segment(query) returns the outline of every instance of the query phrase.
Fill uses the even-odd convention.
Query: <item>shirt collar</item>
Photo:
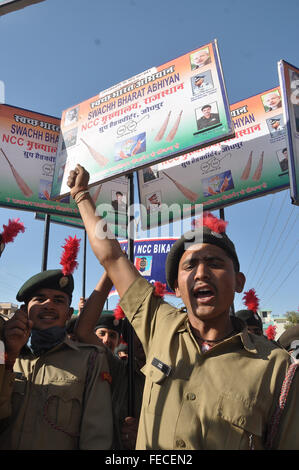
[[[52,348],[48,351],[42,354],[42,355],[46,354],[55,350],[58,350],[63,347],[66,346],[74,350],[79,351],[80,349],[75,341],[72,340],[67,337],[69,336],[66,335],[62,342],[61,342]],[[29,355],[33,355],[32,351],[30,349],[27,345],[24,345],[21,351],[21,356],[24,357]]]
[[[253,354],[259,354],[254,343],[250,337],[245,323],[240,319],[233,316],[231,317],[232,323],[237,332],[235,335],[223,341],[230,342],[234,342],[238,341],[242,343],[243,347],[249,352]],[[191,331],[188,327],[189,322],[188,321],[188,317],[187,313],[184,307],[178,311],[185,314],[177,330],[178,334],[185,331]]]

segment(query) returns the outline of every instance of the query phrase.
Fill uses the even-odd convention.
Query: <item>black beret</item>
[[[191,244],[206,243],[216,245],[224,250],[233,261],[236,272],[240,270],[239,260],[236,253],[234,244],[224,232],[222,233],[215,232],[205,225],[202,229],[198,229],[186,232],[181,238],[174,243],[170,250],[166,260],[165,273],[166,271],[166,279],[169,287],[174,291],[174,284],[177,278],[179,262],[183,254]]]
[[[244,321],[247,325],[252,326],[256,326],[262,329],[263,329],[263,324],[261,319],[259,315],[255,312],[249,309],[243,309],[245,310],[240,310],[236,312],[235,311],[235,316],[240,319]]]
[[[292,327],[288,327],[284,333],[279,337],[277,341],[284,349],[289,350],[292,342],[296,340],[299,340],[299,325],[296,325]]]
[[[25,282],[18,292],[16,296],[17,301],[23,302],[27,302],[34,294],[38,290],[42,288],[46,288],[61,291],[69,295],[70,299],[72,298],[72,294],[74,287],[74,281],[72,275],[64,275],[61,270],[57,269],[58,270],[46,270],[39,273],[33,276]]]
[[[105,328],[116,331],[120,336],[122,329],[122,320],[115,319],[114,315],[112,314],[102,314],[95,328],[95,330],[99,329],[100,328]]]

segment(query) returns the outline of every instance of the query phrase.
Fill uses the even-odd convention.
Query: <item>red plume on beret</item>
[[[213,231],[217,233],[223,233],[226,231],[226,227],[228,223],[228,222],[218,218],[209,212],[204,212],[202,216],[198,219],[192,221],[193,229],[202,227],[200,226],[205,226],[209,228]]]
[[[159,281],[155,281],[154,285],[155,289],[153,293],[155,296],[163,298],[166,293],[166,284],[164,284]]]
[[[259,301],[258,297],[257,297],[254,289],[250,289],[250,290],[244,293],[243,300],[248,310],[252,310],[255,314],[257,312],[259,305]]]
[[[266,332],[266,333],[268,340],[274,340],[276,335],[276,326],[272,325],[269,325],[265,332]]]
[[[63,250],[64,250],[61,257],[60,263],[62,266],[62,271],[64,275],[68,275],[73,273],[73,272],[78,266],[78,264],[76,260],[78,253],[80,245],[81,240],[76,238],[76,235],[73,239],[70,235],[69,238],[64,240],[66,242],[64,246],[62,246]]]
[[[1,233],[2,237],[2,240],[5,244],[13,241],[17,234],[20,232],[24,233],[25,229],[23,223],[19,222],[19,218],[15,219],[12,219],[14,220],[9,219],[8,225],[3,225],[3,232]]]
[[[154,286],[155,288],[153,293],[155,296],[163,298],[166,292],[166,284],[164,284],[159,281],[155,281]],[[113,311],[113,316],[114,314],[115,319],[120,320],[126,317],[123,310],[119,304],[118,304]]]
[[[115,318],[115,319],[120,320],[126,317],[125,316],[125,315],[123,310],[119,304],[118,304],[114,310],[113,312],[114,312],[113,314]]]

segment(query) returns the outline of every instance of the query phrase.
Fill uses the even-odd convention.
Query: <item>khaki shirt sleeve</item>
[[[108,450],[112,448],[113,434],[113,423],[111,397],[110,384],[110,374],[107,359],[106,352],[98,351],[96,359],[92,369],[92,373],[88,384],[86,388],[83,406],[83,412],[80,433],[80,437],[79,448],[83,450]]]
[[[0,365],[0,419],[7,418],[11,413],[11,396],[13,388],[14,380],[14,374],[11,370],[6,370],[4,365]]]
[[[151,344],[151,340],[157,328],[157,325],[161,326],[161,321],[170,314],[177,315],[178,309],[163,301],[161,297],[153,295],[154,286],[147,281],[143,277],[139,277],[129,288],[121,299],[120,304],[126,316],[131,323],[143,346],[146,357]]]

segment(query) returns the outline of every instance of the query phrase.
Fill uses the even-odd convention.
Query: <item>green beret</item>
[[[120,336],[122,329],[122,320],[119,320],[115,318],[113,314],[102,314],[95,328],[95,331],[100,328],[105,328],[116,331]]]
[[[243,309],[245,310],[240,310],[236,312],[235,311],[235,316],[240,319],[244,321],[247,325],[252,326],[256,326],[262,329],[263,329],[263,324],[261,319],[259,315],[255,312],[249,309]]]
[[[299,340],[299,325],[296,325],[292,327],[288,327],[284,333],[279,337],[277,341],[284,349],[289,350],[292,342],[296,340]]]
[[[167,282],[169,287],[174,291],[174,285],[177,278],[179,262],[183,254],[190,245],[200,243],[205,243],[215,245],[223,249],[232,260],[234,264],[235,271],[238,272],[240,267],[234,244],[225,233],[221,233],[215,232],[206,226],[203,226],[202,229],[191,230],[182,235],[182,237],[174,243],[167,257],[165,269]]]
[[[61,270],[57,269],[58,270],[46,270],[39,273],[33,276],[25,282],[18,292],[16,296],[17,301],[23,302],[27,302],[34,294],[38,290],[42,288],[57,290],[65,293],[69,295],[70,299],[72,298],[72,294],[74,287],[74,281],[72,275],[64,275]]]

